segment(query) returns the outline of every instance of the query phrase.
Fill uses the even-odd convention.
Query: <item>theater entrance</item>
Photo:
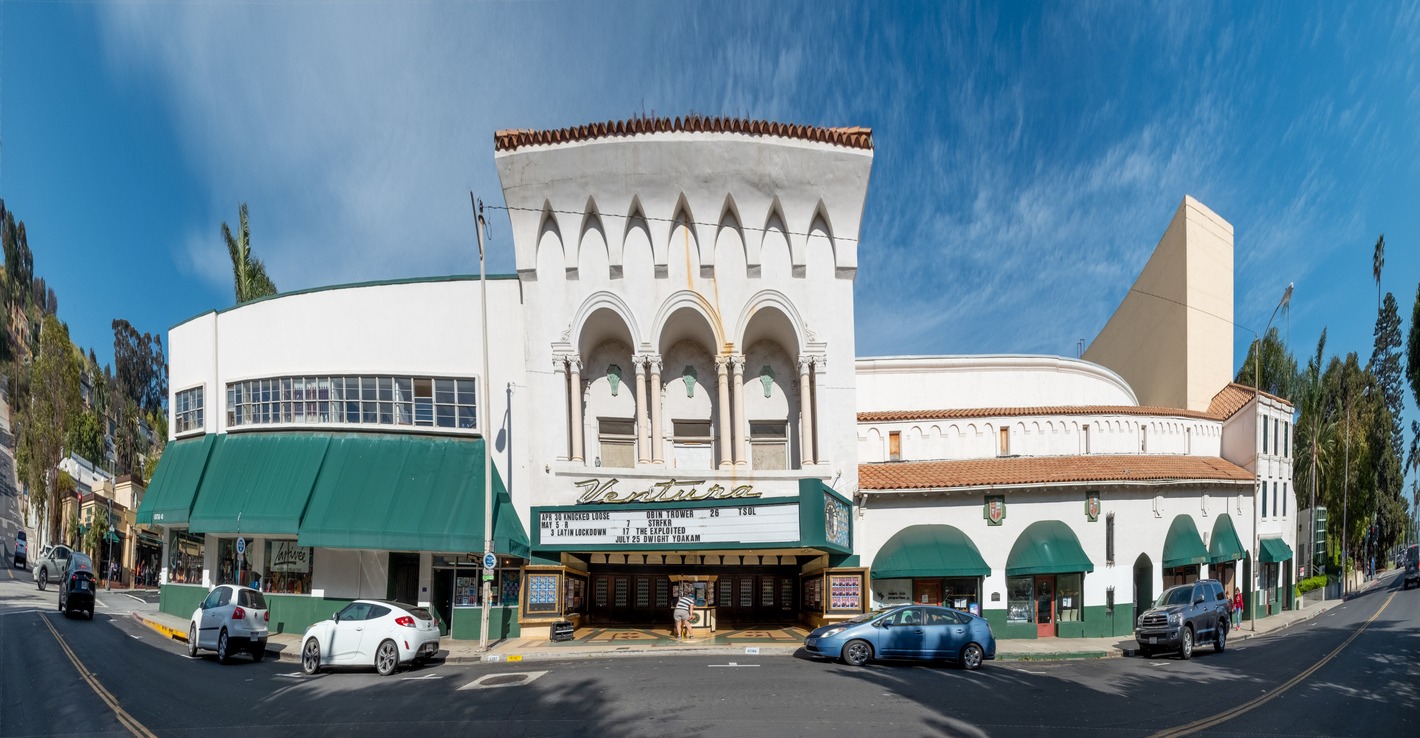
[[[798,571],[796,566],[741,567],[592,565],[590,573],[591,592],[588,613],[590,623],[596,625],[656,626],[672,623],[674,601],[672,575],[716,575],[708,605],[717,608],[717,619],[720,627],[740,628],[761,625],[793,623],[797,620]]]

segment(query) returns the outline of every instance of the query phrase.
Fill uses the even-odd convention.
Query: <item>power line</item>
[[[636,218],[650,222],[681,224],[718,228],[721,224],[686,220],[678,218],[663,218],[647,216],[641,213],[634,215],[609,214],[592,211],[588,212],[509,206],[485,205],[486,209],[539,213],[563,214],[577,216],[594,215],[599,218],[619,218],[626,220]],[[747,226],[739,223],[740,230],[761,232],[778,231],[786,235],[809,237],[813,233],[789,231],[783,228]],[[859,239],[842,236],[828,236],[837,241],[858,243]],[[782,224],[782,215],[779,219]]]

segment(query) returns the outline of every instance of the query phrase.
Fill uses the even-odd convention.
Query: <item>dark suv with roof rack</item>
[[[1229,624],[1229,605],[1221,584],[1217,580],[1205,579],[1189,584],[1176,586],[1164,591],[1151,608],[1143,613],[1136,622],[1135,637],[1139,647],[1139,654],[1148,658],[1156,653],[1178,651],[1182,659],[1190,659],[1197,644],[1212,643],[1218,652],[1225,650]]]

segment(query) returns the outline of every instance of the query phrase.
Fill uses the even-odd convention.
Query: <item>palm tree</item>
[[[1380,286],[1382,273],[1385,263],[1385,249],[1384,234],[1382,233],[1379,237],[1375,245],[1373,255],[1373,277],[1377,285],[1378,295],[1378,313],[1381,307],[1381,291]]]
[[[235,299],[238,304],[277,293],[277,289],[267,275],[262,261],[251,254],[249,236],[248,208],[246,202],[239,205],[239,232],[235,239],[225,221],[220,228],[233,265],[234,275]]]
[[[1334,459],[1338,443],[1337,420],[1329,410],[1326,396],[1322,384],[1322,365],[1327,333],[1323,330],[1315,356],[1309,359],[1306,368],[1301,375],[1299,397],[1301,414],[1295,432],[1295,458],[1296,482],[1299,488],[1310,487],[1311,499],[1309,507],[1312,512],[1314,530],[1316,496],[1323,475],[1328,472]],[[1308,532],[1308,548],[1314,549],[1314,532]],[[1309,549],[1308,566],[1315,560],[1315,551]]]

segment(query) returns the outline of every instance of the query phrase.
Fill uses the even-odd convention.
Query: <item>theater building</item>
[[[1232,353],[1162,381],[1128,347],[1142,329],[1113,321],[1097,343],[1103,357],[856,357],[853,285],[873,150],[870,131],[695,117],[635,120],[563,130],[498,132],[494,149],[508,225],[487,248],[511,251],[516,273],[488,280],[489,377],[482,376],[479,282],[458,276],[347,285],[282,294],[189,319],[170,330],[170,442],[136,517],[163,533],[162,610],[185,618],[211,584],[261,579],[277,630],[297,631],[356,597],[390,597],[430,606],[454,638],[477,638],[484,499],[492,499],[496,559],[490,637],[542,633],[557,619],[592,626],[665,627],[677,586],[693,592],[700,631],[820,624],[898,601],[942,603],[980,613],[1006,638],[1127,633],[1134,609],[1169,583],[1213,574],[1253,582],[1247,553],[1287,528],[1290,463],[1282,452],[1253,461],[1264,427],[1285,451],[1290,407],[1228,385]],[[1162,243],[1226,258],[1226,304],[1203,307],[1231,315],[1231,235],[1199,242],[1185,226],[1200,212],[1188,201]],[[1257,470],[1282,484],[1279,499],[1254,519]],[[493,491],[483,489],[484,443],[493,459]],[[1287,566],[1257,576],[1281,593]],[[1159,267],[1185,290],[1200,277]]]

